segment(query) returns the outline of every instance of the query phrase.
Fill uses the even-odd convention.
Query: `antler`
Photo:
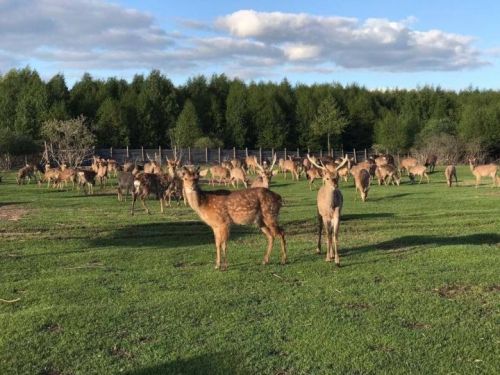
[[[316,167],[322,170],[327,170],[327,168],[323,165],[321,165],[321,166],[316,163],[309,155],[308,153],[307,156],[307,157],[310,162]],[[324,164],[321,162],[320,160],[321,164]]]
[[[275,152],[272,160],[272,163],[269,169],[269,170],[273,171],[272,170],[276,162],[277,156]]]

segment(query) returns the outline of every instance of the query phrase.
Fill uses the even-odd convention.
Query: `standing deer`
[[[281,264],[286,263],[287,257],[286,248],[285,233],[278,223],[279,212],[282,205],[281,196],[265,188],[253,188],[231,192],[226,190],[212,191],[208,192],[201,190],[198,184],[199,178],[198,169],[191,171],[185,167],[182,176],[185,195],[190,206],[199,216],[201,220],[211,227],[214,233],[216,249],[216,269],[226,270],[228,265],[227,258],[227,242],[229,238],[230,228],[233,224],[244,225],[256,223],[269,241],[263,261],[263,265],[268,263],[273,247],[274,237],[279,236],[281,240]]]
[[[36,179],[33,166],[29,164],[27,164],[19,170],[16,179],[17,184],[20,185],[25,183],[25,182],[27,178],[28,184],[29,184],[32,178],[36,181]]]
[[[336,265],[340,267],[340,259],[338,247],[338,236],[341,214],[343,203],[343,197],[341,192],[338,188],[338,176],[322,165],[318,165],[315,161],[309,159],[314,166],[322,171],[324,184],[319,190],[317,196],[318,239],[316,253],[321,254],[321,239],[323,226],[327,234],[327,248],[325,261],[330,262],[334,260]],[[347,157],[336,167],[339,169],[347,163]]]
[[[353,175],[355,182],[356,192],[358,192],[359,191],[361,199],[364,203],[366,201],[370,187],[370,173],[365,169],[361,169],[356,172]],[[355,198],[356,200],[356,196],[355,194]]]
[[[245,164],[249,173],[251,172],[251,173],[255,174],[257,169],[258,161],[256,156],[254,155],[249,155],[251,156],[246,156],[245,160]]]
[[[215,180],[218,179],[219,186],[220,185],[221,185],[223,181],[225,186],[226,185],[230,176],[230,170],[226,167],[220,165],[216,165],[209,168],[210,173],[211,177],[210,182],[214,187],[215,183]]]
[[[399,173],[396,167],[390,164],[385,164],[387,165],[379,166],[377,167],[376,172],[378,183],[380,185],[383,183],[387,186],[389,183],[400,185],[400,178]]]
[[[131,172],[120,171],[117,176],[118,182],[117,195],[118,201],[124,201],[128,195],[130,191],[133,191],[133,186],[135,175]]]
[[[448,165],[446,168],[444,173],[445,175],[448,187],[452,187],[453,177],[455,178],[455,183],[457,186],[458,182],[456,171],[456,169],[454,165]]]
[[[241,181],[245,187],[246,188],[248,187],[246,174],[242,167],[237,167],[230,170],[230,179],[232,186],[238,188],[239,182]]]
[[[437,156],[433,154],[429,155],[428,155],[425,161],[424,166],[428,167],[430,173],[433,173],[434,171],[437,160]]]
[[[81,170],[77,172],[78,178],[78,189],[83,188],[84,195],[85,194],[93,194],[93,188],[95,184],[96,172],[92,170]],[[85,191],[85,187],[87,187],[87,191]]]
[[[289,161],[288,159],[283,161],[282,169],[284,176],[285,180],[287,178],[287,174],[288,170],[290,172],[292,176],[292,180],[294,180],[294,177],[298,182],[299,178],[298,164],[290,157]]]
[[[478,188],[482,177],[486,177],[490,176],[493,181],[493,186],[497,185],[496,184],[496,176],[498,168],[497,165],[494,164],[476,165],[476,159],[469,159],[469,163],[471,172],[475,176],[476,180],[476,188]]]
[[[401,160],[399,168],[400,170],[400,174],[402,175],[403,170],[406,170],[408,174],[409,172],[409,168],[415,167],[418,165],[418,161],[417,159],[412,157],[408,157]]]
[[[427,183],[430,183],[430,179],[426,171],[426,167],[422,165],[415,165],[417,166],[409,167],[408,171],[408,175],[412,183],[416,182],[415,181],[415,176],[420,176],[419,184],[421,183],[424,176],[426,177],[427,181]]]
[[[160,207],[161,213],[164,213],[165,192],[168,187],[166,182],[164,178],[160,175],[155,173],[141,173],[135,177],[134,182],[134,188],[132,196],[132,202],[131,215],[134,215],[134,211],[135,203],[138,197],[140,198],[142,206],[148,215],[151,213],[145,203],[145,199],[149,197],[150,194],[154,194],[160,202]]]

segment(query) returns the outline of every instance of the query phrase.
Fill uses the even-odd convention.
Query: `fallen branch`
[[[20,301],[20,298],[15,299],[11,300],[0,299],[0,302],[7,303],[14,303]]]

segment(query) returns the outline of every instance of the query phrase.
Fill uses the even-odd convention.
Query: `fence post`
[[[207,165],[208,163],[208,149],[206,146],[205,151],[205,159]]]
[[[259,151],[259,162],[262,166],[262,149],[260,146]]]
[[[145,147],[141,146],[141,150],[142,160],[144,163],[144,148]]]
[[[192,148],[188,147],[188,160],[189,164],[192,164],[191,159],[191,149]]]
[[[323,156],[323,153],[321,148],[320,150],[320,158],[324,157]]]
[[[355,148],[353,148],[354,160],[355,163],[357,163],[357,157]]]
[[[233,145],[233,159],[236,159],[236,149]]]
[[[341,146],[341,150],[342,156],[343,158],[345,156],[343,147],[343,143]]]
[[[271,158],[274,158],[274,148],[272,148],[271,151]]]
[[[126,155],[128,161],[129,158],[129,147],[127,144],[126,149]]]
[[[248,157],[248,148],[246,147],[245,149],[246,157]]]
[[[218,151],[218,161],[220,165],[221,162],[221,150],[219,146]]]
[[[297,156],[299,159],[300,156],[300,152],[298,147],[297,149]]]
[[[287,150],[288,149],[284,148],[284,158],[286,161],[287,157]]]
[[[307,152],[309,155],[310,153],[310,149],[308,147]]]
[[[112,160],[113,156],[113,147],[110,147],[110,157]]]
[[[161,166],[162,162],[162,157],[161,146],[158,147],[159,159],[159,163]]]
[[[365,147],[364,152],[364,160],[366,161],[368,159],[367,156],[367,150]]]

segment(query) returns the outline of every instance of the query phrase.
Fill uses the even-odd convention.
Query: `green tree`
[[[409,138],[407,123],[402,120],[401,117],[390,111],[386,111],[382,118],[375,124],[375,140],[377,145],[388,150],[389,152],[394,153],[407,150],[411,145]]]
[[[94,130],[97,137],[97,141],[98,145],[107,147],[112,146],[118,147],[129,144],[128,135],[128,130],[123,123],[123,116],[119,101],[108,96],[101,105],[97,113],[96,121],[94,126]]]
[[[311,130],[317,135],[327,137],[327,148],[329,152],[331,149],[331,136],[341,135],[348,123],[349,123],[340,110],[336,100],[331,96],[329,96],[320,103],[314,120],[311,125]]]
[[[225,145],[241,148],[245,146],[246,144],[247,127],[249,126],[249,112],[246,86],[242,81],[236,80],[231,83],[227,97],[226,118],[226,125],[224,133]]]
[[[184,107],[177,120],[175,128],[173,132],[173,142],[175,146],[182,147],[190,147],[194,145],[195,141],[203,136],[201,129],[200,122],[195,109],[194,105],[191,100],[187,100],[184,105]]]

